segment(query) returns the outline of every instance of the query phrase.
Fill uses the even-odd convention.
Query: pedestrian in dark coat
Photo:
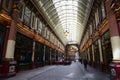
[[[84,62],[83,60],[85,70],[87,70],[87,65],[88,63],[86,59],[84,59]]]

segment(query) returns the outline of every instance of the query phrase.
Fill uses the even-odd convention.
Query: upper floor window
[[[35,29],[36,27],[36,17],[34,13],[32,13],[31,20],[31,29]]]
[[[86,33],[86,42],[89,38],[89,36],[88,31],[90,30],[87,30]]]
[[[0,6],[1,4],[1,0],[0,1]]]
[[[30,20],[31,16],[31,10],[27,7],[25,7],[24,18],[23,17],[24,24],[28,26],[29,28],[30,26],[30,22],[31,18]]]
[[[42,27],[43,28],[42,23],[39,18],[37,21],[38,26],[37,24],[37,28],[39,34],[40,33],[41,35],[42,31]]]
[[[43,35],[46,39],[46,36],[47,28],[45,26]]]
[[[19,10],[19,17],[21,21],[23,21],[24,13],[25,4],[23,3],[21,3],[21,6]]]
[[[47,29],[46,36],[47,39],[49,39],[49,32],[50,34],[49,29]]]
[[[99,17],[98,8],[95,13],[95,17],[96,27],[98,27],[99,21]]]
[[[50,36],[50,40],[52,43],[53,34],[51,32]]]
[[[105,6],[103,1],[102,0],[101,7],[102,15],[102,19],[104,19],[106,17]]]
[[[92,34],[92,25],[90,23],[89,27],[90,31],[89,29],[90,33],[90,37]]]
[[[3,0],[3,2],[2,6],[5,11],[10,12],[13,5],[13,0]],[[0,1],[1,1],[2,0],[0,0]]]
[[[92,24],[93,29],[92,27],[93,31],[92,29],[93,32],[96,28],[95,23],[95,19],[93,19]]]

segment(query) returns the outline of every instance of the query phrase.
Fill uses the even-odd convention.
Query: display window
[[[32,64],[32,52],[33,44],[33,40],[19,33],[17,33],[16,42],[15,48],[15,52],[14,57],[17,62],[18,66],[18,68],[19,70],[24,69],[29,69],[31,64]]]
[[[112,53],[112,48],[111,47],[110,34],[108,30],[102,37],[101,40],[102,38],[102,47],[103,59],[105,64],[109,64],[112,60],[112,56],[113,58]]]
[[[101,38],[102,50],[103,64],[106,69],[104,70],[107,72],[109,72],[109,68],[111,68],[109,66],[112,61],[112,57],[113,58],[111,45],[110,34],[108,30],[107,32],[103,34]]]
[[[48,64],[49,64],[50,58],[50,49],[47,45],[45,48],[45,63]]]
[[[95,62],[96,69],[97,67],[99,70],[100,64],[100,55],[99,48],[98,41],[97,39],[94,43],[94,54],[95,58],[94,56]]]
[[[6,30],[5,28],[0,26],[0,61],[1,63],[3,51],[3,47],[5,38],[5,34]]]
[[[43,62],[43,58],[44,50],[44,45],[38,42],[36,42],[35,45],[35,50],[34,59],[36,67],[42,66]]]

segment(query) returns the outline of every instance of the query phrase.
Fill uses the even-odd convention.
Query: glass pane
[[[30,26],[30,20],[31,12],[29,8],[27,7],[25,8],[24,19],[24,24],[28,26],[29,28]]]

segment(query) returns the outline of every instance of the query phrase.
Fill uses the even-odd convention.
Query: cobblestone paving
[[[50,66],[42,68],[29,71],[27,71],[23,73],[19,74],[14,77],[12,77],[4,80],[110,80],[109,77],[110,76],[106,74],[98,71],[90,67],[89,66],[87,70],[84,69],[83,64],[82,64],[78,62],[72,62],[72,64],[71,65],[67,65],[63,66],[63,65]]]

